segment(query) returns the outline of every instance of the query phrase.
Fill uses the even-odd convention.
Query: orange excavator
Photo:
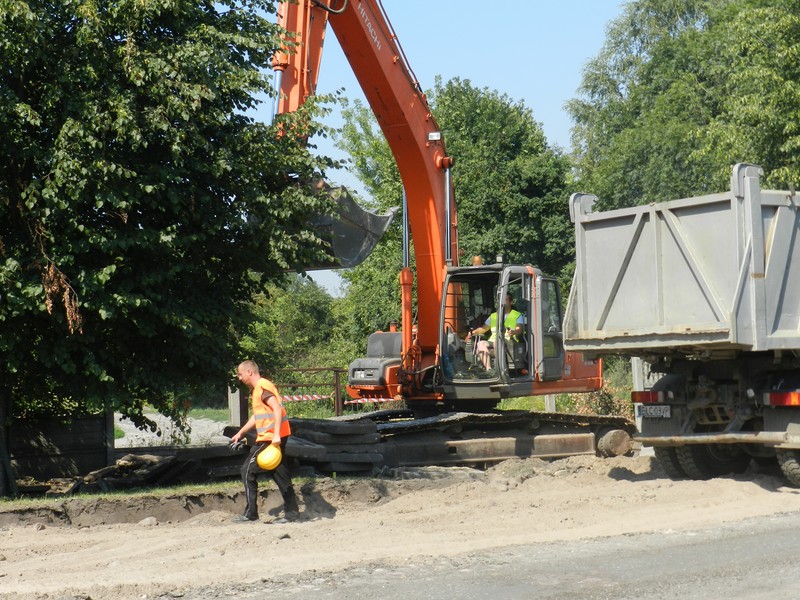
[[[448,155],[441,132],[379,0],[300,0],[279,5],[279,24],[291,34],[287,49],[274,58],[279,113],[296,110],[316,89],[325,33],[328,26],[333,30],[393,153],[405,189],[404,230],[404,265],[400,273],[402,298],[400,331],[376,332],[368,340],[367,356],[349,365],[348,392],[351,398],[365,401],[404,400],[409,407],[421,412],[482,411],[494,408],[503,398],[598,390],[602,386],[601,361],[585,361],[580,354],[565,352],[562,341],[562,304],[557,281],[530,265],[506,265],[500,256],[490,265],[477,259],[467,266],[459,266],[457,214],[451,170],[455,160]],[[411,270],[409,249],[412,242],[416,273]],[[416,275],[416,320],[412,298]],[[469,334],[475,330],[487,330],[483,337]],[[488,319],[495,328],[483,327]],[[513,303],[504,301],[509,294]]]

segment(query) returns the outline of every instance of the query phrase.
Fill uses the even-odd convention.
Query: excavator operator
[[[486,340],[481,339],[476,342],[474,354],[488,372],[491,368],[491,359],[497,334],[497,326],[498,312],[494,311],[483,325],[468,332],[466,341],[470,340],[473,335],[482,335],[490,331],[490,337]],[[524,333],[524,319],[522,314],[513,308],[513,296],[507,292],[504,303],[504,330],[508,339],[517,339]]]

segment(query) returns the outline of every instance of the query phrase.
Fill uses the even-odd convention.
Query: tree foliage
[[[145,401],[176,417],[179,409],[171,401],[177,392],[208,393],[210,381],[223,383],[238,358],[235,331],[248,321],[247,300],[284,270],[319,257],[319,241],[305,228],[308,211],[327,211],[326,202],[305,192],[301,182],[314,176],[318,164],[298,139],[244,116],[270,88],[267,66],[279,40],[278,27],[265,18],[275,7],[269,0],[121,0],[99,3],[88,0],[0,0],[0,172],[0,352],[4,356],[0,398],[35,399],[53,412],[69,398],[80,408],[117,408],[142,423],[141,409]],[[283,130],[304,134],[309,118],[299,118],[296,124],[282,123]]]
[[[259,364],[264,366],[267,372],[278,369],[309,367],[319,365],[308,362],[309,349],[325,345],[330,342],[335,323],[333,309],[334,299],[322,288],[309,279],[295,275],[287,277],[288,281],[269,285],[265,291],[257,295],[254,301],[253,320],[242,340],[242,348],[246,355],[253,358]]]
[[[448,151],[456,160],[453,170],[459,216],[459,242],[466,257],[478,254],[491,261],[500,254],[506,262],[534,264],[549,273],[558,274],[572,256],[572,233],[566,200],[566,183],[569,165],[568,159],[547,143],[541,125],[535,121],[531,108],[494,90],[476,88],[469,81],[456,78],[444,83],[437,79],[431,98],[436,117],[444,133]]]
[[[766,170],[765,185],[779,188],[800,180],[800,5],[790,0],[637,0],[628,4],[622,17],[611,24],[603,50],[585,69],[580,91],[583,96],[568,103],[576,125],[573,134],[582,188],[596,194],[611,207],[720,191],[727,188],[731,165],[740,162],[758,163]]]
[[[460,246],[465,257],[477,254],[492,262],[498,254],[508,262],[532,263],[551,273],[560,273],[572,256],[571,228],[566,199],[566,182],[570,163],[559,151],[548,146],[541,128],[525,105],[495,91],[476,88],[469,81],[456,78],[445,83],[438,79],[430,96],[433,112],[443,132],[449,155],[456,157],[452,172],[458,209]],[[353,309],[354,330],[363,336],[399,318],[399,287],[397,277],[402,264],[399,222],[365,263],[343,275],[348,282],[348,299]],[[351,156],[355,173],[380,210],[402,205],[402,184],[391,152],[368,108],[356,101],[344,111],[345,123],[339,144]]]
[[[391,321],[400,321],[400,300],[399,273],[402,266],[402,216],[399,215],[369,257],[360,266],[341,273],[347,284],[347,293],[343,301],[349,308],[344,312],[340,323],[345,339],[350,339],[359,346],[362,353],[365,349],[367,336],[377,330],[386,330]],[[403,203],[403,186],[390,148],[371,111],[359,101],[351,103],[345,101],[343,111],[344,124],[336,144],[348,153],[354,173],[363,185],[369,197],[363,201],[364,207],[377,212],[384,212],[394,207],[401,207]]]

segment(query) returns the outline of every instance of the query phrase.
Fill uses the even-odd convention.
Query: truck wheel
[[[792,486],[800,487],[800,451],[791,449],[785,450],[777,449],[776,451],[778,462],[785,477]]]
[[[751,457],[735,446],[723,445],[703,444],[699,445],[689,445],[676,448],[676,454],[683,469],[689,478],[699,480],[704,480],[731,473],[742,473],[749,465]]]
[[[680,463],[676,452],[676,448],[672,447],[654,447],[654,454],[669,478],[674,479],[685,479],[687,475]]]

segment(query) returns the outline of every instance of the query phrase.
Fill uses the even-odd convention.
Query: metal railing
[[[346,368],[323,367],[319,368],[276,369],[276,384],[285,402],[294,402],[315,401],[329,399],[333,399],[334,411],[337,416],[342,416],[344,404],[342,393],[342,374],[347,372]],[[281,376],[285,374],[299,374],[302,376],[286,380]],[[315,393],[320,390],[332,390],[329,394]],[[320,380],[319,375],[329,374],[326,378]],[[299,390],[308,390],[308,393],[295,393]],[[298,379],[305,379],[299,382]]]

